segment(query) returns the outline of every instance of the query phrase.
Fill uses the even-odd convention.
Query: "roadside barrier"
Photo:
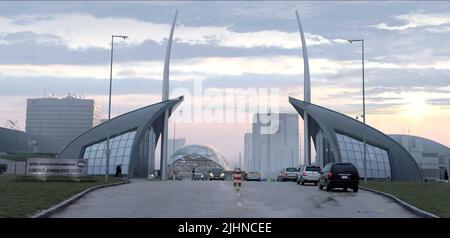
[[[235,188],[236,192],[240,192],[241,182],[242,177],[242,173],[240,169],[235,169],[233,172],[233,184]]]

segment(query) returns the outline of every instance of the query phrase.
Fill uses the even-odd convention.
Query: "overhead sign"
[[[26,174],[33,176],[65,176],[78,177],[87,176],[88,159],[63,159],[41,158],[28,158],[26,165]]]

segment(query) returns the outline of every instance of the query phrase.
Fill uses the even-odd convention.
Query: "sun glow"
[[[405,113],[408,117],[408,119],[413,120],[419,120],[423,118],[426,114],[427,109],[428,109],[424,98],[423,95],[417,94],[410,94],[412,95],[408,95],[404,98],[406,103],[405,112]]]

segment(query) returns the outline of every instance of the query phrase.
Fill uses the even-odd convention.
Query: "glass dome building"
[[[206,174],[210,168],[221,168],[226,171],[230,169],[228,164],[223,155],[221,155],[217,149],[211,146],[207,145],[186,145],[175,152],[168,160],[168,170],[169,176],[172,176],[175,171],[176,177],[180,179],[191,178],[192,174],[192,171],[195,167],[195,171]]]

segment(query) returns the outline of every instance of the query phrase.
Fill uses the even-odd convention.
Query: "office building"
[[[30,134],[45,136],[57,141],[59,150],[61,150],[69,143],[84,132],[99,124],[100,120],[100,110],[98,105],[91,99],[86,99],[78,98],[70,95],[64,98],[51,98],[53,97],[27,99],[26,126],[26,132]]]

